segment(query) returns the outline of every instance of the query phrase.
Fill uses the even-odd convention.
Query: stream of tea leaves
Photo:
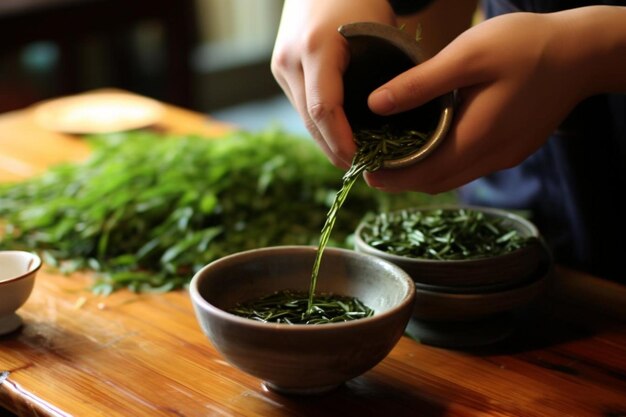
[[[381,168],[386,160],[400,158],[421,148],[427,140],[428,135],[412,130],[406,130],[399,134],[392,132],[388,125],[380,129],[363,129],[355,132],[355,141],[358,147],[350,168],[342,177],[342,186],[336,195],[332,205],[326,216],[326,220],[321,232],[320,239],[312,271],[309,292],[309,300],[307,308],[307,314],[311,314],[314,304],[314,296],[323,254],[328,242],[340,208],[344,203],[351,188],[365,170],[372,172]]]

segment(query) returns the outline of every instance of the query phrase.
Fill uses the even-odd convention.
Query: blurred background
[[[287,130],[306,133],[304,128],[273,78],[269,62],[284,0],[0,0],[0,113],[22,108],[41,100],[98,88],[117,87],[237,123],[243,128],[256,129],[277,123]]]

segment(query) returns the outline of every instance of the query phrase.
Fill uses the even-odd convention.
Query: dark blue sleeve
[[[392,7],[397,15],[406,15],[415,13],[426,7],[435,0],[389,0]]]

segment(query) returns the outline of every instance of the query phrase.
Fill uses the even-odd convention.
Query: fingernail
[[[369,106],[372,111],[378,114],[385,115],[390,113],[394,111],[396,107],[395,102],[391,93],[388,89],[384,88],[375,91],[369,96],[368,103]]]
[[[372,188],[382,191],[384,191],[385,188],[383,184],[379,181],[377,179],[376,175],[372,175],[371,173],[365,173],[365,174],[364,178],[367,185]]]

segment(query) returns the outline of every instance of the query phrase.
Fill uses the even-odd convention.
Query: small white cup
[[[0,335],[12,332],[19,328],[22,323],[22,319],[15,313],[26,301],[31,294],[34,284],[36,273],[40,268],[42,263],[40,258],[35,254],[23,251],[0,251]]]

